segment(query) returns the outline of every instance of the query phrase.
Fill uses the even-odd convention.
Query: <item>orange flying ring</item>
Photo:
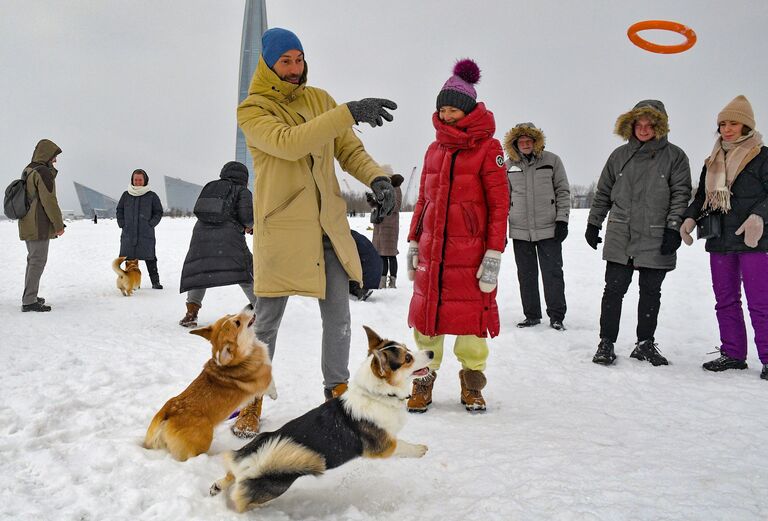
[[[673,54],[683,52],[691,48],[696,42],[697,38],[695,32],[690,28],[677,22],[661,20],[648,20],[635,23],[628,28],[627,33],[629,39],[637,46],[645,50],[656,53],[665,54]],[[687,39],[684,43],[676,45],[661,45],[650,42],[640,37],[637,33],[644,30],[654,30],[652,29],[671,31],[682,35]]]

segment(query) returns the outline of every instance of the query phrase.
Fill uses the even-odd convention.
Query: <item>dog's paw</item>
[[[219,494],[222,490],[222,489],[218,481],[212,484],[209,490],[209,495],[211,496],[215,496]]]
[[[274,379],[272,379],[270,383],[270,385],[267,390],[267,394],[272,400],[276,400],[278,397],[278,395],[275,384]]]
[[[415,445],[414,446],[414,451],[415,457],[419,458],[424,456],[427,452],[429,448],[425,445],[421,444],[417,444]]]
[[[244,439],[250,439],[254,437],[258,434],[259,428],[258,423],[255,429],[251,426],[238,426],[236,422],[230,429],[233,435],[239,438]]]

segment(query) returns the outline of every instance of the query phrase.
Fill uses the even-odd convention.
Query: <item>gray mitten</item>
[[[347,103],[347,107],[356,123],[367,123],[374,127],[383,125],[382,118],[388,121],[392,121],[393,117],[386,109],[394,110],[397,109],[397,104],[391,100],[376,98],[366,98],[359,101],[351,101]]]
[[[500,268],[501,252],[490,249],[486,251],[476,275],[479,280],[479,288],[484,293],[491,293],[497,286],[498,275]]]
[[[418,241],[409,241],[409,247],[407,253],[407,275],[409,280],[413,281],[415,277],[415,271],[418,266]]]
[[[389,178],[385,176],[379,176],[374,179],[371,184],[371,188],[374,194],[376,201],[380,208],[379,214],[382,218],[391,215],[394,209],[395,199],[395,190]]]

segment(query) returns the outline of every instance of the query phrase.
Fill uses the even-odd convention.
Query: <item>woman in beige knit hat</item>
[[[745,96],[739,94],[718,115],[717,121],[719,134],[710,157],[705,161],[695,198],[686,211],[680,233],[684,243],[692,245],[691,233],[696,226],[696,221],[707,214],[713,214],[719,219],[720,232],[706,239],[705,250],[709,252],[712,283],[716,300],[715,308],[721,337],[720,357],[703,364],[703,368],[709,371],[721,371],[747,368],[747,335],[741,301],[741,287],[743,283],[757,348],[762,367],[761,378],[768,380],[768,277],[764,277],[768,269],[768,236],[765,232],[764,223],[768,218],[768,148],[763,146],[762,135],[755,130],[755,119],[751,105]]]

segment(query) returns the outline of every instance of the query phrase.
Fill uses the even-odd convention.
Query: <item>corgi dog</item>
[[[119,289],[124,296],[131,296],[135,289],[139,288],[141,284],[141,272],[138,264],[138,260],[134,259],[126,260],[126,257],[119,257],[113,261],[112,266],[114,272],[118,275],[116,283],[117,289]],[[124,260],[126,267],[124,271],[121,267]]]
[[[383,339],[371,329],[364,326],[368,339],[368,356],[350,383],[345,393],[290,421],[274,432],[264,432],[240,449],[224,454],[228,473],[211,486],[209,494],[214,495],[228,489],[232,506],[239,512],[261,505],[283,494],[297,478],[307,475],[318,475],[358,457],[385,458],[392,456],[418,458],[426,454],[427,446],[408,443],[397,438],[397,434],[404,425],[406,417],[406,404],[413,379],[428,374],[433,351],[410,352],[404,344]]]
[[[267,346],[255,337],[253,325],[256,317],[250,304],[238,314],[224,316],[211,325],[189,331],[210,341],[212,348],[212,358],[206,362],[201,373],[181,394],[168,400],[152,420],[145,437],[144,447],[150,449],[167,449],[176,460],[184,461],[207,451],[212,443],[214,427],[228,418],[233,411],[248,404],[257,396],[268,394],[273,400],[277,398]]]

